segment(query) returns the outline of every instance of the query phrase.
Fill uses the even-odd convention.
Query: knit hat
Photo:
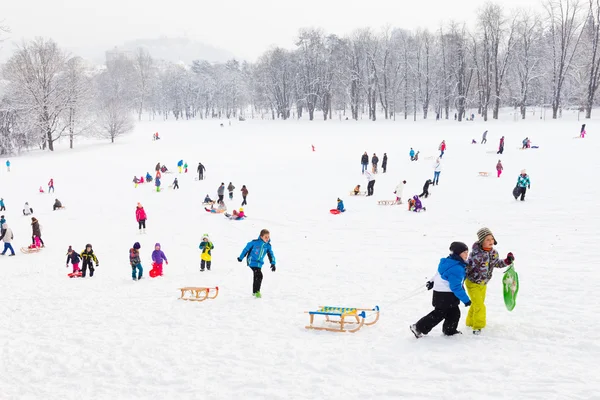
[[[463,253],[464,251],[468,251],[468,246],[465,244],[461,242],[452,242],[449,249],[452,253],[452,254],[459,255]]]
[[[337,202],[340,202],[342,200],[339,198],[337,198]]]
[[[134,249],[140,249],[141,246],[139,242],[135,242],[133,246]]]
[[[484,227],[477,232],[478,240],[479,244],[482,244],[485,238],[489,235],[491,235],[494,239],[494,245],[497,245],[497,241],[496,241],[495,237],[489,228],[485,227]]]
[[[68,248],[68,252],[71,252],[72,250],[72,246],[69,246]]]
[[[157,247],[161,248],[161,247],[160,243],[155,243],[155,247]]]

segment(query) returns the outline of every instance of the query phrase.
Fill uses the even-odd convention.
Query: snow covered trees
[[[60,74],[64,71],[67,59],[64,53],[53,40],[38,38],[20,46],[4,67],[4,75],[10,82],[10,96],[13,100],[17,108],[26,112],[32,124],[41,134],[42,147],[54,151],[54,143],[63,133],[67,127],[61,117],[68,104],[68,93],[59,83]]]

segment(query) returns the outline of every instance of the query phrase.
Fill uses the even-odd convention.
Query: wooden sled
[[[184,287],[177,289],[181,291],[181,295],[180,300],[199,301],[203,301],[209,299],[214,299],[218,296],[219,292],[219,287],[212,288],[202,287]],[[214,295],[210,295],[210,290],[214,290]]]
[[[41,251],[41,248],[35,248],[21,247],[20,251],[26,254],[37,253]]]
[[[211,202],[206,202],[208,203],[203,202],[202,205],[207,206],[213,205],[217,202],[213,201]]]
[[[487,177],[489,176],[489,172],[479,172],[478,174],[480,175],[478,176]]]
[[[379,200],[377,201],[378,205],[393,205],[400,204],[402,203],[397,203],[396,200]]]
[[[304,328],[308,329],[323,330],[337,332],[356,332],[366,325],[367,326],[375,324],[378,320],[380,311],[378,306],[372,309],[352,308],[337,307],[319,306],[317,311],[305,311],[309,314],[310,320],[310,324]],[[322,326],[314,326],[314,315],[324,315],[326,324],[336,324],[338,325]],[[373,314],[375,315],[374,319],[367,321]],[[351,325],[351,329],[347,329],[345,325]],[[352,320],[348,322],[347,317]],[[330,317],[335,317],[335,319],[331,319]]]
[[[354,191],[350,191],[349,194],[349,195],[354,196],[364,196],[366,195],[366,191],[361,191],[357,194],[354,193]]]

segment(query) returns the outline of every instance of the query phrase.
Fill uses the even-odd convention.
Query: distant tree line
[[[139,119],[252,118],[286,119],[295,118],[320,119],[345,118],[357,120],[438,118],[464,120],[472,111],[485,120],[498,119],[500,107],[513,107],[523,120],[536,107],[550,107],[553,118],[559,118],[564,107],[574,107],[585,112],[585,117],[590,119],[600,81],[600,0],[545,0],[540,14],[522,10],[508,12],[496,3],[487,3],[478,10],[476,24],[470,31],[464,23],[450,22],[434,31],[424,30],[410,31],[389,27],[377,32],[368,28],[358,30],[346,37],[327,34],[319,29],[301,29],[293,51],[277,47],[268,50],[254,63],[231,60],[225,63],[211,63],[201,60],[185,65],[156,60],[142,47],[134,53],[111,57],[104,69],[89,68],[81,58],[67,56],[53,40],[41,38],[22,44],[2,68],[0,91],[0,153],[9,153],[33,146],[54,150],[54,141],[68,135],[72,147],[74,138],[79,135],[103,136],[112,139],[133,129],[135,116]]]

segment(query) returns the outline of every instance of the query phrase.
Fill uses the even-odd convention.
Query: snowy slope
[[[135,133],[112,144],[82,143],[74,150],[60,149],[56,154],[38,153],[12,158],[12,172],[0,171],[0,192],[9,210],[4,214],[15,235],[14,247],[27,246],[31,233],[29,218],[21,215],[23,203],[28,200],[42,226],[47,248],[37,254],[1,258],[0,305],[0,398],[94,399],[181,398],[214,399],[469,398],[600,399],[597,365],[600,322],[595,317],[599,288],[597,251],[600,217],[595,205],[600,191],[593,175],[600,165],[597,155],[600,141],[591,122],[586,140],[574,140],[580,125],[573,118],[560,121],[457,123],[451,121],[408,123],[353,121],[306,122],[248,121],[220,128],[217,121],[140,123]],[[407,328],[430,310],[431,292],[410,296],[432,275],[454,239],[472,245],[481,226],[487,226],[496,234],[500,255],[513,251],[522,285],[516,310],[507,312],[501,299],[501,273],[497,271],[487,290],[488,326],[479,338],[470,334],[461,318],[462,337],[445,338],[438,327],[418,342]],[[381,306],[380,322],[353,335],[305,330],[307,311],[320,305],[364,307]],[[261,300],[251,298],[251,271],[235,261],[246,242],[257,237],[261,228],[269,228],[278,268],[274,274],[266,267]],[[433,157],[442,138],[448,143],[439,187],[432,187],[425,214],[408,213],[404,206],[376,206],[376,199],[392,199],[396,183],[406,178],[405,196],[419,194],[425,180],[433,177]],[[207,193],[214,197],[219,183],[232,181],[237,190],[230,208],[239,206],[242,183],[249,188],[247,219],[241,223],[206,213],[200,204]],[[388,172],[377,176],[374,198],[350,198],[347,193],[357,184],[367,185],[359,171],[362,152],[388,154]],[[175,171],[178,159],[189,161],[191,173],[180,177],[180,191],[166,190],[174,175],[164,175],[163,193],[146,184],[134,189],[131,179],[152,170],[159,160]],[[92,279],[68,279],[64,261],[69,244],[79,251],[91,242],[101,263]],[[177,300],[181,285],[220,286],[218,299],[197,304]],[[200,274],[198,244],[203,233],[209,233],[214,243],[213,271]],[[170,262],[162,278],[148,279],[153,243],[160,242]],[[145,280],[132,282],[127,249],[140,240]],[[510,196],[520,170],[526,167],[533,183],[526,202],[517,202]],[[499,136],[505,135],[504,176],[481,178],[478,171],[495,172]],[[134,211],[139,200],[148,213],[147,235],[138,235]],[[348,211],[339,217],[328,214],[341,196]],[[193,180],[198,160],[208,168],[206,181]],[[524,136],[530,136],[538,150],[517,151]],[[52,177],[55,181],[56,195],[36,193]],[[487,145],[470,145],[486,128],[489,132]],[[411,146],[421,151],[419,163],[411,163],[407,154]],[[53,198],[59,198],[67,209],[52,212]],[[158,129],[163,140],[151,142],[151,134]]]

